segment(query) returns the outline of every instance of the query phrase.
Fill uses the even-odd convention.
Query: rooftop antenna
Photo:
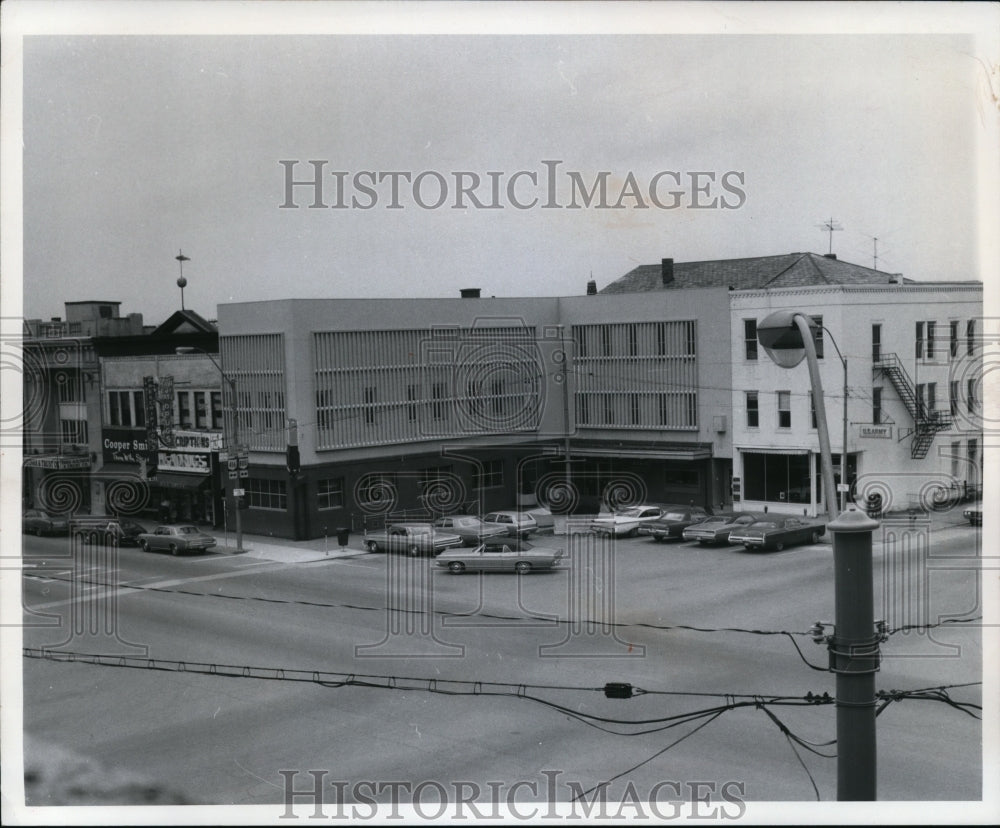
[[[874,248],[873,257],[873,269],[877,271],[877,264],[878,260],[877,249],[878,237],[872,237],[873,241]]]
[[[179,250],[179,255],[174,258],[179,261],[180,275],[177,280],[177,284],[180,288],[181,292],[181,299],[182,311],[185,309],[184,304],[184,289],[187,285],[187,281],[183,275],[183,263],[191,259],[183,254],[182,250]]]
[[[832,256],[832,233],[835,231],[840,231],[844,228],[831,217],[829,220],[818,225],[822,229],[829,232],[829,249],[828,254]]]

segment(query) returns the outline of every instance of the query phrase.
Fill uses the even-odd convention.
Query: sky
[[[460,288],[479,287],[486,296],[579,295],[593,278],[600,289],[637,266],[670,257],[679,262],[831,250],[845,260],[923,280],[990,279],[997,265],[984,233],[983,200],[983,145],[996,121],[995,81],[960,13],[930,5],[924,30],[887,34],[833,24],[800,34],[754,24],[755,4],[709,21],[697,34],[657,17],[646,27],[623,15],[619,34],[593,34],[584,26],[546,26],[538,33],[506,34],[511,9],[502,8],[498,26],[486,15],[461,33],[233,34],[226,24],[195,34],[147,25],[132,35],[121,25],[64,27],[43,25],[23,42],[23,313],[28,318],[62,316],[64,301],[114,300],[156,325],[180,307],[178,253],[184,251],[185,306],[213,319],[219,303],[309,297],[458,297]],[[320,162],[324,206],[314,208],[313,186],[286,187],[286,178],[313,179],[313,161]],[[460,194],[456,173],[479,176],[474,198]],[[581,193],[604,180],[605,202]],[[309,31],[351,29],[332,20]],[[830,235],[821,226],[832,219],[840,229]]]

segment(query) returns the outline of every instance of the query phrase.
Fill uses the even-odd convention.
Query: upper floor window
[[[758,360],[758,355],[757,323],[755,319],[744,319],[745,356],[746,360]]]
[[[922,320],[915,323],[915,358],[923,358],[924,354],[925,334],[925,324]]]
[[[791,414],[790,391],[777,391],[778,415],[778,428],[791,428]]]
[[[883,389],[880,387],[872,387],[872,422],[877,425],[882,423],[882,393]]]
[[[817,358],[820,359],[824,358],[823,315],[811,316],[811,320],[815,323],[814,334],[814,340]]]
[[[872,335],[871,339],[872,345],[872,360],[877,363],[881,361],[881,338],[882,326],[880,323],[872,324]]]
[[[967,321],[966,328],[966,334],[967,356],[973,356],[975,349],[975,319],[971,319]]]
[[[927,332],[926,353],[927,359],[933,359],[935,356],[935,341],[936,323],[933,321],[927,321]]]
[[[953,320],[949,322],[950,344],[950,355],[952,358],[956,357],[958,353],[959,337],[959,325],[958,321]]]
[[[746,402],[747,428],[755,428],[759,427],[759,396],[757,391],[746,391]]]

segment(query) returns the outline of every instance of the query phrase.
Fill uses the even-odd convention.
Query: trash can
[[[866,501],[866,512],[868,516],[873,519],[877,519],[881,518],[883,499],[881,494],[877,492],[873,492],[868,495]]]
[[[337,530],[337,541],[339,546],[343,548],[347,546],[349,540],[350,530],[344,527],[339,527]]]

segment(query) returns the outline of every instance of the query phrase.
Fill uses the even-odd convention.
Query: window
[[[247,478],[245,487],[248,504],[251,508],[274,510],[287,510],[287,504],[286,481],[255,478]]]
[[[365,405],[364,416],[365,425],[374,425],[376,421],[376,412],[375,405],[377,398],[377,389],[374,387],[364,387],[364,401]]]
[[[343,478],[318,479],[317,486],[317,508],[321,510],[324,509],[343,508],[344,504],[344,483]]]
[[[971,319],[967,321],[966,328],[966,334],[967,356],[973,356],[975,348],[975,319]]]
[[[144,393],[140,391],[129,391],[113,390],[108,392],[108,424],[112,426],[131,427],[145,427],[145,416]]]
[[[918,411],[918,416],[922,417],[926,416],[925,389],[925,384],[919,382],[915,387],[916,400]]]
[[[954,320],[949,322],[950,334],[950,355],[952,358],[956,357],[958,353],[959,333],[959,322]]]
[[[927,336],[926,345],[926,357],[929,359],[933,359],[935,355],[935,338],[936,324],[933,320],[926,323]]]
[[[926,384],[927,403],[926,408],[928,415],[932,416],[936,410],[936,383],[931,382]]]
[[[88,437],[88,423],[84,420],[68,420],[64,419],[60,420],[61,440],[62,444],[86,444],[89,442]]]
[[[666,394],[658,394],[658,402],[660,425],[664,426],[668,425],[670,421],[669,410],[669,402]]]
[[[99,308],[99,317],[102,319],[108,319],[112,318],[112,307],[107,305],[100,305]]]
[[[416,402],[419,398],[419,385],[407,385],[407,414],[409,422],[415,422],[418,418],[418,408]]]
[[[787,455],[756,453],[744,453],[742,486],[744,499],[778,502],[809,503],[811,499],[811,491],[809,475],[809,459],[807,455]],[[817,491],[817,499],[822,495]]]
[[[481,466],[473,470],[472,484],[473,488],[481,488],[498,487],[503,485],[503,461],[498,459],[483,461]]]
[[[696,347],[696,327],[694,321],[683,322],[686,334],[686,354],[689,356],[694,356],[697,354]]]
[[[195,411],[195,428],[203,430],[208,428],[208,392],[199,391],[193,392]]]
[[[634,393],[630,395],[631,420],[633,425],[639,425],[641,421],[641,412],[640,399],[639,395]]]
[[[630,356],[636,356],[638,352],[637,341],[637,331],[634,325],[627,328],[628,338],[628,348]]]
[[[790,391],[777,391],[778,411],[778,428],[791,428],[791,422]]]
[[[432,395],[433,399],[432,408],[432,412],[434,420],[440,420],[447,419],[447,411],[445,401],[446,391],[446,387],[445,383],[434,383],[432,387]]]
[[[873,387],[872,392],[872,422],[877,425],[882,423],[883,419],[882,414],[882,393],[883,389],[880,387]]]
[[[143,391],[131,391],[132,411],[132,417],[134,425],[138,427],[145,427],[145,396]]]
[[[959,463],[961,458],[961,444],[958,440],[951,443],[951,474],[953,478],[958,479],[960,475]]]
[[[604,425],[610,425],[614,424],[614,414],[613,401],[610,395],[605,395],[604,400]]]
[[[755,428],[759,427],[759,400],[757,391],[748,391],[746,394],[746,404],[747,428]]]
[[[191,428],[191,397],[187,391],[182,391],[177,396],[177,424],[182,428]]]
[[[56,375],[56,379],[58,386],[58,399],[60,403],[84,402],[81,385],[79,377],[75,374],[61,372]]]
[[[493,414],[497,416],[502,416],[505,412],[504,386],[502,379],[494,378],[491,382],[491,403]]]
[[[666,329],[664,324],[660,324],[656,326],[657,340],[657,355],[665,355],[667,351],[666,344]]]
[[[918,321],[915,328],[915,358],[921,358],[924,356],[924,322]]]
[[[756,319],[744,319],[745,358],[748,360],[758,360],[758,355],[757,323]]]
[[[611,356],[612,352],[612,345],[611,330],[609,326],[602,326],[601,329],[602,356]]]
[[[815,324],[814,333],[814,340],[816,351],[817,359],[823,359],[824,355],[823,320],[822,314],[818,316],[812,316],[811,319]]]
[[[881,324],[872,324],[872,360],[877,363],[881,361],[881,332],[882,328]]]
[[[693,392],[686,395],[687,406],[686,404],[686,426],[691,427],[697,427],[697,396]]]
[[[582,395],[577,398],[577,420],[582,426],[590,423],[590,407],[589,405],[590,399],[588,395]]]
[[[949,393],[950,413],[952,417],[957,416],[959,406],[958,402],[959,386],[959,381],[950,381],[949,386]]]
[[[220,431],[223,427],[222,398],[222,393],[217,391],[211,391],[211,413],[212,423],[211,428]]]
[[[967,411],[970,413],[974,413],[976,406],[976,378],[971,378],[967,380]]]

